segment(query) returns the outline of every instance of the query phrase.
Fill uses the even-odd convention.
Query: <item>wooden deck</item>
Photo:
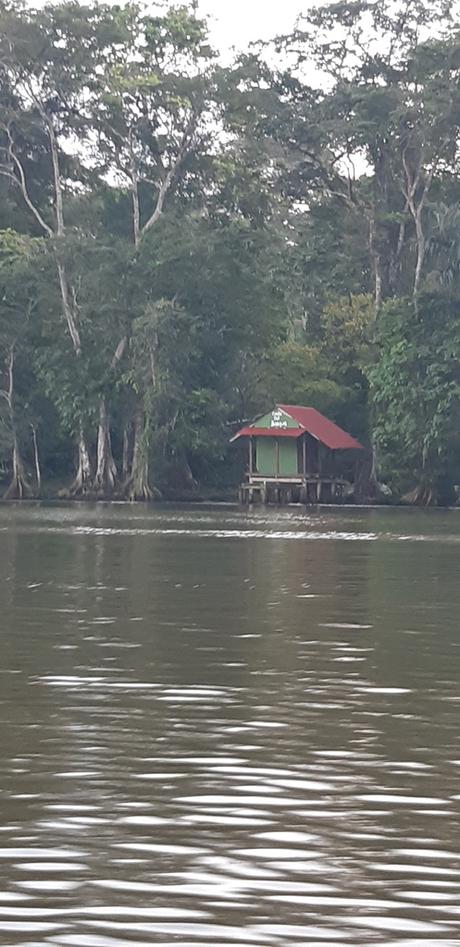
[[[309,504],[333,502],[343,497],[352,486],[350,482],[345,479],[320,476],[269,477],[251,474],[246,482],[240,485],[239,496],[240,502],[245,505],[251,505],[258,502],[267,504],[300,503]]]

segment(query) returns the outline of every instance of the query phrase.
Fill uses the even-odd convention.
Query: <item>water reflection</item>
[[[28,505],[1,507],[0,603],[1,607],[0,730],[0,943],[12,947],[113,947],[149,945],[335,945],[452,946],[460,941],[459,772],[458,513],[347,510],[306,515],[301,511],[239,511],[230,507],[189,509]]]

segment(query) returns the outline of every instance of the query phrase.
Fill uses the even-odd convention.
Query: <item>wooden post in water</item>
[[[301,499],[306,505],[308,502],[308,496],[307,473],[307,436],[305,433],[302,437],[303,465],[303,475],[304,479],[303,483],[303,487],[301,490]]]

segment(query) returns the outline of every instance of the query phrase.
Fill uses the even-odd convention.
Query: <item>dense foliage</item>
[[[234,428],[277,400],[316,405],[368,444],[370,461],[361,496],[375,496],[381,478],[399,495],[420,502],[452,502],[460,463],[460,183],[458,172],[460,125],[460,36],[445,0],[349,0],[310,10],[292,34],[223,65],[209,44],[207,27],[193,3],[152,7],[63,4],[33,9],[13,0],[0,0],[0,478],[7,498],[62,491],[70,495],[147,499],[164,491],[215,490],[237,483],[239,455],[227,445]]]

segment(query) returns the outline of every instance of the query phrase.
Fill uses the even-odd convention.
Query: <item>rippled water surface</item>
[[[21,506],[0,506],[0,944],[15,947],[140,947],[166,945],[230,947],[330,947],[381,944],[403,947],[454,947],[460,943],[460,627],[460,511],[347,510],[312,513],[295,510],[241,512],[233,507]]]

